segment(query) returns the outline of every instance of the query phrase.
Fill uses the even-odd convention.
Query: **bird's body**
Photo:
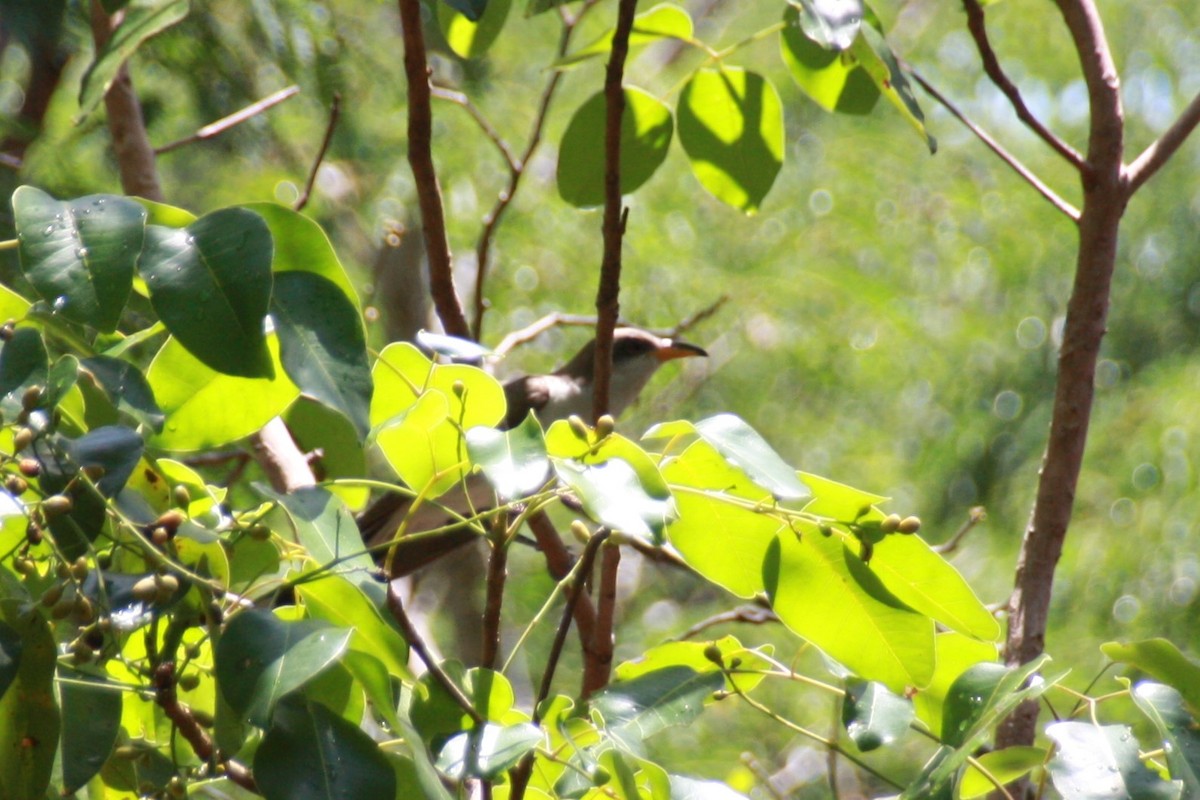
[[[503,385],[508,409],[500,428],[509,429],[519,425],[532,410],[544,427],[575,414],[587,420],[592,417],[595,344],[593,339],[562,367],[549,374],[520,376]],[[615,329],[613,340],[613,363],[609,393],[609,411],[616,417],[633,403],[658,368],[667,361],[679,358],[707,355],[702,348],[683,342],[659,337],[640,329],[623,327]],[[359,516],[359,526],[368,545],[380,544],[393,537],[408,509],[408,498],[394,493],[381,497]],[[441,542],[425,539],[424,551],[416,541],[395,559],[392,571],[398,575],[409,573],[439,556],[443,548],[448,549],[471,540],[475,536],[464,528],[457,536],[449,536]],[[471,500],[469,506],[461,495],[456,501],[443,498],[443,505],[481,508],[491,501],[491,489],[477,476],[467,481]],[[435,505],[430,505],[424,519],[410,519],[409,530],[415,532],[445,525],[447,514]]]

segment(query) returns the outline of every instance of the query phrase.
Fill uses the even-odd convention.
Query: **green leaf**
[[[22,319],[28,311],[31,304],[27,300],[7,286],[0,284],[0,317],[4,321]]]
[[[182,230],[148,225],[139,268],[149,286],[151,303],[168,330],[197,358],[216,371],[242,377],[273,377],[273,368],[263,329],[272,291],[271,267],[273,246],[270,230],[260,216],[244,209],[230,208],[207,214]]]
[[[476,21],[480,20],[486,12],[490,0],[441,0],[449,7],[465,15],[469,20]]]
[[[321,454],[312,466],[318,478],[323,481],[344,478],[361,478],[367,476],[366,453],[353,426],[346,417],[308,398],[301,397],[288,408],[284,416],[285,422],[302,452]],[[348,485],[329,485],[329,490],[338,496],[352,509],[361,509],[369,498],[370,490],[364,486]]]
[[[303,272],[321,276],[338,286],[355,309],[359,307],[360,299],[350,278],[335,252],[327,235],[318,223],[302,214],[280,204],[263,202],[243,204],[239,207],[259,215],[269,228],[274,245],[272,270],[275,275],[294,272]],[[191,224],[189,219],[184,225]]]
[[[278,358],[278,339],[273,335],[267,339],[267,346],[275,365],[275,379],[240,378],[216,372],[199,361],[174,337],[168,339],[153,360],[147,373],[147,380],[166,417],[166,428],[148,442],[154,447],[179,452],[202,450],[230,443],[254,433],[274,417],[279,415],[299,396],[299,391],[287,377]]]
[[[465,442],[458,426],[454,425],[446,396],[436,391],[428,391],[396,421],[385,426],[376,436],[376,442],[388,463],[408,486],[428,499],[436,499],[465,478],[469,469]]]
[[[725,668],[744,670],[746,674],[725,673],[728,690],[750,691],[761,682],[764,676],[753,672],[757,670],[765,671],[772,668],[772,664],[752,649],[745,648],[734,636],[726,636],[718,640],[707,642],[671,642],[650,648],[635,660],[619,664],[614,671],[614,680],[631,680],[647,673],[670,667],[685,666],[698,673],[721,671],[721,667],[709,660],[707,651],[714,646],[720,653]],[[772,648],[769,644],[763,649],[769,654]]]
[[[373,740],[364,732],[319,704],[296,698],[280,704],[271,725],[255,753],[253,772],[259,789],[267,800],[361,800],[365,798],[393,798],[396,792],[395,774],[388,760]]]
[[[540,728],[529,723],[506,726],[487,723],[470,731],[459,733],[448,740],[439,753],[437,767],[452,779],[461,780],[471,777],[492,781],[516,763],[542,741],[543,734]]]
[[[472,59],[482,57],[498,37],[504,25],[510,11],[512,0],[489,0],[486,8],[481,15],[470,16],[447,2],[437,5],[437,20],[447,43],[452,51],[464,59]]]
[[[352,638],[351,648],[343,659],[343,664],[354,678],[362,685],[366,698],[374,708],[379,716],[394,730],[400,730],[400,719],[397,714],[396,701],[393,691],[392,676],[379,658],[372,654],[354,648],[355,644]]]
[[[352,633],[351,629],[335,629],[312,620],[283,621],[270,612],[252,609],[240,613],[230,621],[216,648],[215,671],[217,682],[231,708],[257,726],[266,727],[279,700],[285,695],[301,687],[342,658]]]
[[[558,190],[564,200],[577,207],[595,207],[604,204],[604,163],[606,106],[603,92],[594,95],[579,107],[570,121],[560,144],[557,173]],[[644,90],[634,87],[624,87],[625,107],[621,122],[620,149],[620,190],[622,195],[632,193],[649,179],[666,157],[672,136],[674,125],[669,108]]]
[[[58,683],[63,718],[71,721],[62,731],[62,788],[64,796],[79,790],[98,773],[112,751],[121,727],[122,704],[125,693],[118,687],[105,684],[82,674],[66,673],[70,680]]]
[[[18,676],[21,660],[23,645],[20,634],[15,628],[0,620],[0,698],[2,698],[9,687]]]
[[[850,738],[862,753],[893,743],[907,731],[914,717],[913,705],[910,701],[891,692],[878,682],[852,681],[848,684],[842,711],[842,721]]]
[[[351,629],[353,633],[349,645],[350,649],[377,658],[390,675],[412,680],[407,664],[408,648],[400,633],[385,621],[378,607],[362,589],[340,575],[327,574],[317,579],[304,581],[297,586],[297,590],[312,618],[324,621],[338,627]]]
[[[21,412],[23,395],[32,385],[44,386],[48,380],[49,358],[40,333],[33,328],[18,328],[0,350],[0,408],[6,418],[14,418]]]
[[[1176,645],[1165,639],[1154,638],[1125,644],[1112,641],[1101,645],[1100,650],[1115,662],[1128,664],[1177,689],[1192,709],[1200,712],[1200,665],[1183,654]]]
[[[1031,770],[1042,765],[1048,756],[1047,749],[1030,746],[1012,746],[1001,750],[984,753],[977,757],[977,761],[1002,785],[1018,780]],[[978,769],[974,766],[969,764],[963,773],[958,789],[958,797],[962,800],[971,800],[988,794],[996,789],[995,784]]]
[[[673,666],[647,673],[626,681],[616,681],[590,698],[589,707],[603,718],[605,727],[610,734],[636,751],[643,740],[671,726],[684,725],[692,721],[702,712],[705,701],[715,692],[724,689],[725,680],[719,671],[699,672],[684,666]]]
[[[648,541],[656,545],[661,543],[664,526],[675,515],[672,500],[655,497],[648,493],[634,468],[622,459],[613,458],[601,464],[589,465],[567,460],[554,459],[553,463],[557,476],[575,492],[585,511],[593,520],[616,531]]]
[[[884,96],[897,108],[925,141],[932,155],[937,149],[937,142],[926,128],[924,116],[913,92],[912,87],[882,35],[871,25],[862,26],[849,52],[863,67]]]
[[[475,427],[466,432],[466,444],[471,461],[479,465],[501,498],[510,501],[532,494],[544,485],[549,475],[550,466],[542,429],[531,411],[520,425],[510,431],[500,431],[493,428]]]
[[[779,532],[791,535],[786,522],[765,512],[774,500],[769,492],[756,484],[741,470],[731,466],[711,444],[702,440],[692,444],[678,457],[668,460],[662,468],[662,474],[671,486],[678,516],[667,528],[668,538],[688,564],[706,578],[740,597],[748,598],[765,591],[763,563],[769,548]]]
[[[873,571],[896,597],[915,610],[933,618],[950,629],[986,641],[997,641],[1001,634],[1001,628],[995,617],[978,598],[970,586],[950,563],[935,551],[920,537],[911,535],[889,535],[875,545],[871,565]]]
[[[861,509],[882,503],[891,498],[870,493],[809,473],[799,472],[798,476],[813,493],[813,499],[805,505],[803,510],[808,513],[846,522],[855,520]]]
[[[104,497],[113,498],[122,489],[140,460],[144,449],[144,444],[140,435],[131,429],[120,426],[105,426],[94,430],[73,441],[69,441],[65,449],[67,455],[78,468],[99,467],[104,472],[95,482],[97,488]]]
[[[302,392],[346,416],[353,423],[361,438],[369,431],[369,414],[373,384],[367,358],[365,337],[359,313],[336,285],[321,276],[306,272],[287,272],[276,275],[270,305],[271,316],[279,338],[282,363],[289,376]]]
[[[801,500],[809,498],[812,494],[808,487],[798,478],[795,470],[785,462],[755,430],[739,417],[732,414],[719,414],[696,423],[696,431],[718,451],[732,465],[742,470],[759,485],[771,492],[779,500]]]
[[[1127,798],[1138,800],[1179,798],[1182,790],[1182,783],[1164,781],[1140,761],[1138,743],[1127,725],[1098,726],[1092,723],[1065,721],[1046,726],[1046,734],[1058,747],[1048,766],[1053,784],[1065,800],[1098,800],[1102,798]]]
[[[901,603],[838,536],[824,537],[812,526],[806,526],[801,536],[788,532],[778,535],[763,564],[764,580],[775,611],[789,628],[864,679],[880,681],[897,694],[929,684],[934,668],[934,622]]]
[[[60,717],[54,696],[56,647],[50,626],[36,609],[14,597],[0,598],[0,619],[20,639],[21,655],[15,676],[0,700],[0,798],[42,798],[50,781],[59,739]]]
[[[357,587],[379,587],[372,577],[376,572],[375,562],[367,552],[360,532],[352,514],[339,498],[324,487],[304,487],[287,494],[281,494],[265,488],[261,492],[278,503],[282,519],[272,516],[272,528],[288,539],[301,545],[316,564],[325,565],[337,561],[336,571]]]
[[[410,709],[411,721],[425,741],[440,745],[450,735],[473,728],[474,722],[438,683],[426,675],[421,678],[418,688],[414,693]],[[503,674],[486,668],[465,669],[459,661],[442,662],[443,670],[455,684],[461,688],[475,710],[487,721],[504,722],[516,700],[511,684]]]
[[[859,115],[865,115],[873,110],[880,96],[880,92],[868,73],[851,54],[825,48],[805,35],[800,24],[800,11],[793,5],[787,5],[784,16],[785,27],[780,36],[780,49],[782,58],[794,80],[811,99],[827,111]]]
[[[950,688],[956,679],[970,667],[981,662],[994,662],[998,656],[997,646],[992,643],[979,641],[952,631],[937,633],[935,640],[935,671],[929,685],[917,692],[913,698],[916,715],[934,732],[942,730],[944,704]]]
[[[413,345],[405,342],[391,344],[383,350],[372,369],[375,389],[371,405],[370,421],[373,427],[407,411],[424,391],[435,390],[442,394],[448,404],[448,415],[466,430],[476,426],[495,427],[504,417],[506,405],[503,388],[497,380],[482,370],[472,366],[455,364],[435,365]],[[455,390],[456,384],[462,384],[462,397]]]
[[[862,0],[795,0],[799,5],[800,24],[806,36],[823,48],[840,51],[850,47],[860,28],[864,13]]]
[[[114,31],[110,39],[100,50],[84,75],[82,82],[79,101],[80,109],[78,120],[88,116],[104,98],[122,65],[130,58],[143,42],[188,16],[189,0],[130,0],[126,6],[124,18]]]
[[[1162,740],[1165,758],[1172,779],[1181,781],[1184,787],[1184,796],[1191,798],[1200,797],[1200,735],[1196,721],[1184,706],[1182,694],[1172,686],[1143,681],[1135,686],[1131,695],[1134,702],[1156,727]]]
[[[628,43],[631,54],[637,48],[665,39],[691,40],[693,33],[693,22],[687,11],[676,5],[664,3],[655,6],[635,16]],[[610,51],[615,31],[611,29],[588,44],[555,62],[554,66],[561,68],[577,64],[590,59],[607,55]]]
[[[580,0],[527,0],[524,16],[528,18],[543,13],[553,8],[575,2]]]
[[[61,203],[34,187],[22,186],[13,194],[13,204],[22,270],[33,286],[54,311],[68,320],[109,332],[114,330],[131,291],[135,264],[142,248],[146,214],[138,204],[119,196],[92,195]]]
[[[138,422],[146,425],[158,433],[162,433],[165,416],[155,400],[153,391],[144,374],[134,364],[107,356],[99,355],[84,359],[80,362],[81,370],[107,397],[116,410],[128,415]]]
[[[748,214],[757,213],[782,166],[785,135],[782,104],[774,86],[759,74],[735,67],[697,70],[683,89],[677,108],[680,142],[689,158],[693,173],[703,186],[719,200]]]

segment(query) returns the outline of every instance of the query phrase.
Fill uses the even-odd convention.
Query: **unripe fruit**
[[[89,572],[89,566],[85,557],[80,555],[72,564],[70,568],[70,575],[77,581],[81,581],[85,580]]]
[[[181,508],[185,508],[191,503],[190,493],[187,487],[183,483],[175,486],[172,492],[173,503]]]
[[[715,643],[709,643],[704,649],[703,654],[706,659],[720,667],[724,667],[723,655],[719,646]]]
[[[160,526],[153,529],[150,537],[153,544],[161,548],[165,546],[170,541],[170,534],[166,528]]]
[[[32,520],[31,519],[26,528],[26,538],[29,543],[33,545],[40,544],[43,538],[42,529],[37,523]]]
[[[74,603],[73,614],[76,621],[83,625],[90,624],[95,618],[95,613],[94,606],[88,598],[81,595],[77,595]]]
[[[833,532],[832,526],[827,523],[819,523],[818,528],[819,532],[825,537],[831,537]]]
[[[116,748],[113,753],[115,758],[123,760],[134,760],[141,756],[141,749],[135,746],[125,745]]]
[[[580,439],[586,439],[588,435],[587,427],[580,416],[571,414],[568,418],[568,423],[573,433]]]
[[[147,576],[137,581],[131,588],[131,592],[136,599],[145,602],[153,602],[157,596],[158,592],[158,586],[153,576]]]
[[[98,465],[90,465],[83,467],[81,471],[86,478],[93,482],[99,481],[104,476],[106,472],[104,468]]]
[[[591,534],[585,523],[577,519],[572,522],[570,528],[573,537],[582,544],[586,544],[591,539]]]
[[[59,602],[63,595],[64,589],[64,584],[60,583],[55,583],[46,589],[41,598],[40,602],[46,607],[53,607]]]
[[[23,410],[27,411],[31,411],[37,408],[43,396],[43,387],[39,385],[35,385],[27,388],[22,396],[21,402]]]
[[[23,478],[16,475],[10,475],[5,482],[5,488],[7,492],[15,497],[18,497],[26,492],[28,488],[28,482]]]
[[[72,658],[75,664],[83,664],[89,662],[95,655],[94,651],[85,642],[77,642],[72,649]]]
[[[26,427],[22,427],[15,432],[13,442],[14,452],[19,452],[29,447],[32,442],[34,435],[32,430]]]
[[[69,496],[60,494],[45,499],[41,505],[41,509],[44,516],[48,519],[54,518],[70,512],[73,507],[73,502]]]
[[[611,415],[605,414],[600,417],[596,422],[596,432],[598,437],[605,438],[613,433],[615,426],[615,421]]]
[[[18,557],[14,562],[14,569],[18,574],[26,576],[36,573],[36,566],[32,559],[22,557]]]
[[[174,534],[185,519],[184,515],[178,510],[173,509],[165,512],[155,521],[154,526],[164,528],[170,534]]]
[[[10,341],[15,332],[15,319],[9,319],[0,326],[0,341]]]
[[[35,478],[39,476],[41,472],[41,465],[36,459],[28,458],[24,458],[19,461],[18,466],[19,471],[27,478]]]
[[[919,518],[915,516],[909,516],[900,521],[898,531],[903,534],[914,534],[920,530],[921,522]]]
[[[64,581],[69,578],[71,573],[69,565],[65,562],[59,562],[57,564],[55,570],[58,578]]]
[[[452,391],[456,398],[462,399],[466,392],[466,387],[462,380],[456,380],[452,385]]]
[[[261,524],[256,524],[247,529],[247,534],[253,539],[257,541],[266,541],[270,539],[271,535],[271,531],[269,527]]]
[[[72,613],[75,607],[75,599],[72,597],[61,597],[53,606],[50,612],[52,617],[57,620],[62,620]]]
[[[608,783],[611,779],[611,773],[605,768],[597,764],[591,769],[591,778],[594,786],[602,786]]]
[[[880,522],[880,529],[883,533],[888,534],[893,533],[897,531],[901,522],[901,518],[895,514],[890,514]]]
[[[187,691],[195,690],[199,686],[200,678],[195,672],[190,672],[179,677],[177,683],[180,689]]]
[[[179,587],[179,581],[175,576],[167,574],[155,576],[157,591],[155,601],[160,604],[169,601],[177,591]]]

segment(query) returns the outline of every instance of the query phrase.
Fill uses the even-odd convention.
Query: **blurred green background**
[[[785,72],[773,36],[737,52],[727,62],[759,70],[774,82],[784,101],[788,134],[784,168],[758,216],[747,217],[717,202],[698,185],[678,145],[652,180],[630,198],[621,311],[633,323],[667,328],[726,294],[727,304],[686,336],[713,352],[707,363],[664,369],[656,399],[630,412],[622,427],[634,436],[655,420],[732,411],[744,417],[798,467],[895,498],[890,510],[921,515],[929,541],[946,541],[978,504],[989,514],[952,558],[988,604],[1006,600],[1047,431],[1057,342],[1074,266],[1073,226],[928,97],[918,93],[940,147],[933,157],[899,114],[882,102],[870,117],[831,116],[807,100]],[[1191,141],[1133,201],[1126,216],[1087,457],[1057,584],[1047,650],[1076,671],[1069,683],[1083,689],[1103,663],[1097,643],[1162,634],[1200,653],[1200,496],[1196,495],[1200,373],[1200,145]],[[405,102],[396,4],[350,0],[210,0],[141,50],[131,65],[152,140],[161,146],[293,82],[301,95],[216,138],[160,157],[167,200],[198,212],[249,201],[294,202],[318,148],[334,91],[342,94],[342,117],[307,211],[325,227],[368,303],[375,295],[370,268],[389,233],[401,225],[417,236],[413,183],[405,159]],[[596,60],[568,72],[547,121],[547,136],[497,237],[488,283],[487,343],[552,311],[591,313],[600,258],[600,213],[578,211],[559,199],[554,184],[556,144],[573,110],[601,86],[603,65]],[[67,60],[40,134],[17,118],[31,75],[31,49],[13,36],[0,59],[0,114],[6,153],[28,141],[20,171],[0,166],[0,192],[31,182],[61,197],[120,190],[100,113],[76,125],[78,81],[90,58],[90,34],[79,2],[66,3],[57,53]],[[1200,6],[1190,0],[1136,3],[1099,1],[1123,84],[1129,160],[1165,128],[1200,87]],[[1049,149],[1025,129],[983,74],[957,2],[877,2],[894,49],[1069,200],[1078,201],[1077,181]],[[1086,147],[1086,94],[1073,48],[1051,3],[1011,0],[987,7],[992,42],[1035,113],[1076,148]],[[465,92],[515,149],[523,148],[559,33],[555,14],[525,20],[517,7],[487,58],[466,63],[449,52],[431,28],[436,80]],[[435,150],[463,297],[475,278],[474,249],[480,221],[508,177],[498,154],[461,107],[435,101]],[[819,779],[825,759],[747,708],[724,708],[663,744],[679,770],[726,778],[744,750],[780,779]],[[631,655],[732,603],[691,579],[647,565],[640,588],[627,605],[618,655]],[[697,15],[697,37],[723,47],[780,19],[779,3],[685,2]],[[679,80],[704,57],[698,50],[661,43],[641,51],[627,69],[628,80],[674,103]],[[588,337],[580,329],[559,329],[514,353],[498,371],[549,369]],[[774,706],[825,731],[830,725],[828,701],[781,687]],[[550,585],[531,558],[515,609],[540,603]],[[616,4],[606,0],[588,18],[574,41],[585,44],[612,24]],[[778,629],[723,626],[750,641],[789,641]],[[34,12],[33,29],[45,33],[57,5],[8,2]],[[16,280],[15,256],[2,252],[5,280]],[[799,792],[823,796],[820,780]],[[896,774],[919,767],[896,758]],[[801,662],[821,670],[810,652]]]

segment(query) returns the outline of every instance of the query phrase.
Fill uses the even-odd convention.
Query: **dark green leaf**
[[[39,332],[31,328],[18,328],[0,351],[0,406],[6,418],[16,417],[22,409],[22,397],[28,388],[35,385],[45,386],[48,377],[49,361],[46,349]]]
[[[1181,796],[1182,784],[1178,782],[1166,782],[1141,762],[1138,751],[1138,743],[1127,725],[1098,726],[1091,723],[1067,721],[1054,723],[1046,727],[1046,735],[1057,744],[1057,751],[1047,766],[1055,787],[1065,800],[1099,800],[1111,798],[1129,798],[1133,800],[1172,800]]]
[[[118,359],[100,355],[81,360],[82,371],[92,379],[95,385],[103,391],[115,408],[158,432],[162,431],[165,417],[155,400],[153,392],[144,374],[134,365]]]
[[[504,26],[513,0],[490,0],[481,16],[471,17],[454,7],[446,0],[445,5],[439,5],[437,9],[438,22],[448,45],[456,54],[465,59],[472,59],[482,57],[498,37]],[[474,0],[459,0],[470,4]]]
[[[793,5],[787,5],[784,17],[785,28],[780,35],[781,55],[793,78],[808,96],[826,110],[859,115],[871,113],[880,96],[880,91],[866,71],[850,54],[824,48],[804,34],[800,26],[800,11]]]
[[[288,375],[301,391],[327,406],[344,414],[353,424],[361,437],[365,437],[369,428],[369,413],[373,386],[361,319],[356,309],[334,283],[314,273],[295,271],[276,274],[270,305],[271,314],[280,342],[281,361]]]
[[[437,768],[456,781],[472,777],[493,780],[514,765],[543,739],[543,733],[537,726],[527,723],[505,726],[487,723],[470,731],[459,733],[446,742],[438,755]]]
[[[438,683],[426,675],[421,678],[419,688],[414,694],[410,709],[411,721],[424,740],[439,747],[452,734],[471,729],[474,725],[472,719]],[[499,722],[511,711],[515,698],[511,684],[501,673],[485,668],[466,669],[457,661],[442,662],[443,670],[471,702],[472,707],[487,721]]]
[[[616,681],[592,697],[589,704],[592,710],[599,712],[609,733],[636,750],[643,740],[671,726],[687,724],[701,714],[705,701],[715,692],[725,688],[725,679],[719,671],[701,673],[684,666],[674,666],[647,673],[628,681]]]
[[[13,194],[13,203],[22,269],[34,287],[56,313],[71,321],[108,331],[114,330],[131,291],[135,265],[143,243],[146,213],[138,204],[124,198],[106,195],[94,195],[62,202],[35,188],[23,186]]]
[[[352,424],[342,415],[308,398],[301,397],[289,407],[283,417],[302,452],[321,454],[312,466],[319,480],[333,480],[341,478],[361,478],[367,476],[366,453]],[[352,508],[362,508],[366,503],[371,491],[364,486],[334,485],[328,488]]]
[[[782,166],[785,135],[782,104],[774,86],[759,74],[734,67],[698,70],[684,88],[677,107],[680,142],[688,156],[695,176],[706,189],[721,201],[748,214],[757,212]]]
[[[301,687],[340,659],[345,651],[352,631],[348,629],[335,629],[312,620],[284,621],[267,611],[249,610],[240,613],[228,625],[217,646],[215,658],[216,678],[226,700],[234,710],[260,727],[266,727],[280,698]]]
[[[81,674],[66,674],[70,680],[61,682],[59,686],[63,717],[71,722],[63,728],[62,745],[63,794],[68,794],[79,790],[98,772],[111,753],[121,727],[122,699],[126,694],[120,687],[110,686]]]
[[[116,76],[119,69],[133,54],[143,42],[186,17],[189,9],[188,0],[130,0],[126,6],[124,18],[104,47],[98,52],[94,61],[85,74],[82,83],[79,102],[81,119],[91,113],[104,97]]]
[[[914,717],[912,702],[889,691],[882,684],[855,680],[849,683],[843,705],[842,720],[850,737],[861,751],[867,752],[892,743],[907,731]]]
[[[893,104],[924,139],[931,154],[937,151],[937,141],[927,130],[924,117],[910,84],[889,46],[880,33],[872,25],[861,26],[861,34],[855,41],[849,52],[863,67],[884,96]]]
[[[569,460],[555,459],[553,463],[558,477],[575,492],[584,509],[593,520],[616,531],[650,541],[655,544],[661,543],[664,526],[674,515],[671,499],[663,499],[650,495],[643,486],[636,471],[624,459],[612,458],[601,464],[588,465]]]
[[[42,798],[51,779],[60,730],[60,717],[54,696],[56,647],[50,626],[36,609],[14,597],[0,598],[0,620],[15,632],[21,643],[21,656],[15,678],[0,698],[0,798]]]
[[[604,167],[606,106],[603,92],[589,98],[574,114],[563,136],[560,147],[557,172],[557,184],[560,195],[569,203],[578,207],[595,207],[604,203]],[[624,91],[626,105],[622,118],[620,142],[620,190],[622,194],[632,193],[649,179],[666,157],[675,126],[669,108],[644,90],[627,86]]]
[[[120,426],[106,426],[92,431],[70,443],[66,453],[79,468],[100,467],[105,473],[96,481],[96,485],[103,496],[113,498],[124,486],[144,451],[144,444],[141,436],[131,429]]]
[[[272,526],[288,539],[301,545],[317,564],[326,564],[338,560],[338,572],[358,586],[374,584],[375,563],[365,549],[362,536],[352,514],[341,500],[326,489],[319,487],[305,487],[285,495],[264,488],[263,493],[278,502],[284,519]]]
[[[1200,665],[1181,652],[1178,647],[1166,639],[1156,638],[1126,644],[1115,642],[1109,642],[1101,645],[1101,651],[1113,661],[1128,664],[1177,689],[1194,711],[1200,712]]]
[[[849,48],[857,35],[863,18],[864,10],[861,0],[796,0],[799,4],[800,23],[805,35],[825,49],[840,51]]]
[[[0,620],[0,698],[2,698],[9,687],[17,677],[19,670],[23,645],[20,635],[15,628]]]
[[[147,226],[145,248],[138,266],[148,283],[152,305],[170,332],[198,359],[216,371],[243,377],[272,377],[273,371],[263,325],[269,306],[272,285],[271,270],[273,244],[271,234],[262,218],[248,210],[234,208],[219,210],[201,218],[184,229]]]
[[[1156,727],[1162,740],[1165,758],[1172,778],[1183,783],[1185,797],[1192,798],[1200,797],[1200,734],[1197,722],[1184,706],[1182,694],[1173,687],[1151,682],[1141,682],[1133,688],[1132,696],[1134,703],[1146,714]]]
[[[352,629],[353,633],[349,646],[351,650],[371,655],[385,667],[385,672],[403,678],[411,678],[407,665],[407,645],[398,631],[384,620],[377,605],[364,591],[341,575],[324,573],[321,577],[301,583],[296,587],[311,617],[338,626]]]
[[[48,373],[45,393],[42,402],[45,407],[52,407],[58,404],[75,385],[77,381],[80,361],[69,353],[58,358],[51,367]]]
[[[442,0],[446,5],[462,14],[472,21],[479,21],[484,14],[489,4],[489,0]]]
[[[267,800],[362,800],[366,798],[388,799],[395,796],[395,775],[389,762],[374,741],[361,730],[319,704],[294,698],[280,704],[254,758],[254,775],[259,788]]]
[[[775,497],[782,500],[802,500],[812,496],[811,490],[797,477],[796,470],[787,464],[753,428],[734,414],[721,414],[701,421],[695,426],[698,433],[722,454],[729,463],[743,471]]]
[[[542,429],[531,411],[520,425],[509,431],[499,431],[493,428],[477,427],[467,431],[466,438],[468,453],[472,461],[478,464],[501,498],[510,501],[534,493],[546,483],[550,467]]]

